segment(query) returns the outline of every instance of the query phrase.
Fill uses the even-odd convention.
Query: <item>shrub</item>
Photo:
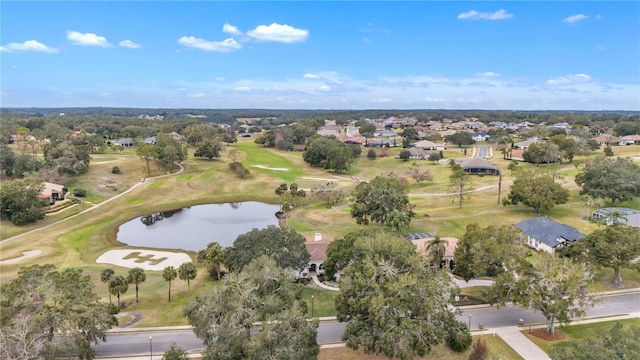
[[[462,352],[469,348],[473,341],[471,334],[466,324],[456,321],[451,327],[448,332],[447,339],[447,343],[449,347],[453,350],[457,352]]]
[[[367,154],[367,158],[371,160],[375,160],[377,158],[377,154],[375,150],[374,149],[370,149]]]
[[[487,347],[481,337],[479,340],[474,343],[473,349],[470,355],[469,356],[469,360],[485,360],[487,357]]]
[[[179,347],[174,343],[172,343],[170,347],[163,355],[162,359],[165,360],[186,360],[188,359],[188,355],[186,351]]]
[[[86,197],[87,195],[87,193],[85,189],[79,188],[75,188],[73,192],[73,195],[77,197]]]
[[[242,163],[237,162],[233,162],[229,164],[230,169],[238,176],[238,177],[243,178],[247,177],[250,173],[248,169],[245,168],[242,164]]]
[[[119,167],[118,166],[114,166],[112,169],[111,173],[114,174],[121,174],[121,171]]]

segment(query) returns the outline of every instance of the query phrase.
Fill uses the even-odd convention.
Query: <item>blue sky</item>
[[[0,100],[3,107],[77,107],[96,106],[115,107],[326,109],[477,109],[500,110],[640,110],[640,1],[495,2],[422,1],[388,2],[288,1],[284,2],[206,1],[131,1],[63,2],[2,1],[0,32],[1,59]]]

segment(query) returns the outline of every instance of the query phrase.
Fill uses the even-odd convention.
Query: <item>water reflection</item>
[[[176,209],[178,210],[173,210],[155,213],[144,216],[141,217],[140,220],[144,225],[149,226],[154,224],[157,222],[162,220],[166,218],[169,218],[175,214],[183,210],[184,209]]]
[[[238,235],[248,232],[255,228],[261,229],[270,225],[278,226],[278,219],[273,215],[280,210],[279,205],[273,205],[257,202],[244,202],[240,203],[213,204],[201,205],[168,211],[153,213],[130,221],[121,225],[118,230],[117,237],[118,241],[131,246],[197,251],[206,248],[207,244],[214,241],[220,243],[223,247],[231,246]]]

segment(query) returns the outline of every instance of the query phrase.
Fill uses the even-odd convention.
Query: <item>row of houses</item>
[[[585,237],[585,235],[573,227],[553,220],[545,216],[520,221],[514,226],[521,231],[521,238],[528,246],[538,251],[544,251],[553,254],[559,248],[575,242]],[[322,239],[321,234],[316,234],[315,241],[306,243],[305,245],[310,255],[309,265],[305,271],[307,275],[316,274],[323,274],[323,264],[327,257],[326,252],[329,241]],[[640,211],[627,208],[605,208],[594,211],[594,216],[598,215],[604,218],[609,225],[617,220],[630,226],[640,227]],[[430,233],[410,233],[405,235],[405,239],[415,245],[417,251],[422,254],[426,254],[426,247],[435,236]],[[455,265],[454,258],[454,253],[459,240],[453,237],[442,237],[445,242],[445,252],[441,266],[452,269]],[[625,217],[611,216],[621,212]]]

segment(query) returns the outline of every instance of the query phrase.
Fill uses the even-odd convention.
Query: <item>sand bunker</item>
[[[254,167],[270,170],[281,171],[287,171],[290,169],[286,168],[273,168],[262,165],[251,165]]]
[[[132,249],[112,250],[106,252],[96,259],[96,263],[105,263],[130,268],[139,267],[145,270],[156,271],[162,270],[168,266],[172,266],[177,269],[182,263],[191,262],[191,258],[185,253],[181,253],[131,248]]]
[[[0,260],[0,264],[12,264],[17,263],[27,258],[34,257],[39,255],[43,252],[40,250],[31,250],[27,251],[23,251],[22,254],[24,255],[17,257],[1,261]]]

